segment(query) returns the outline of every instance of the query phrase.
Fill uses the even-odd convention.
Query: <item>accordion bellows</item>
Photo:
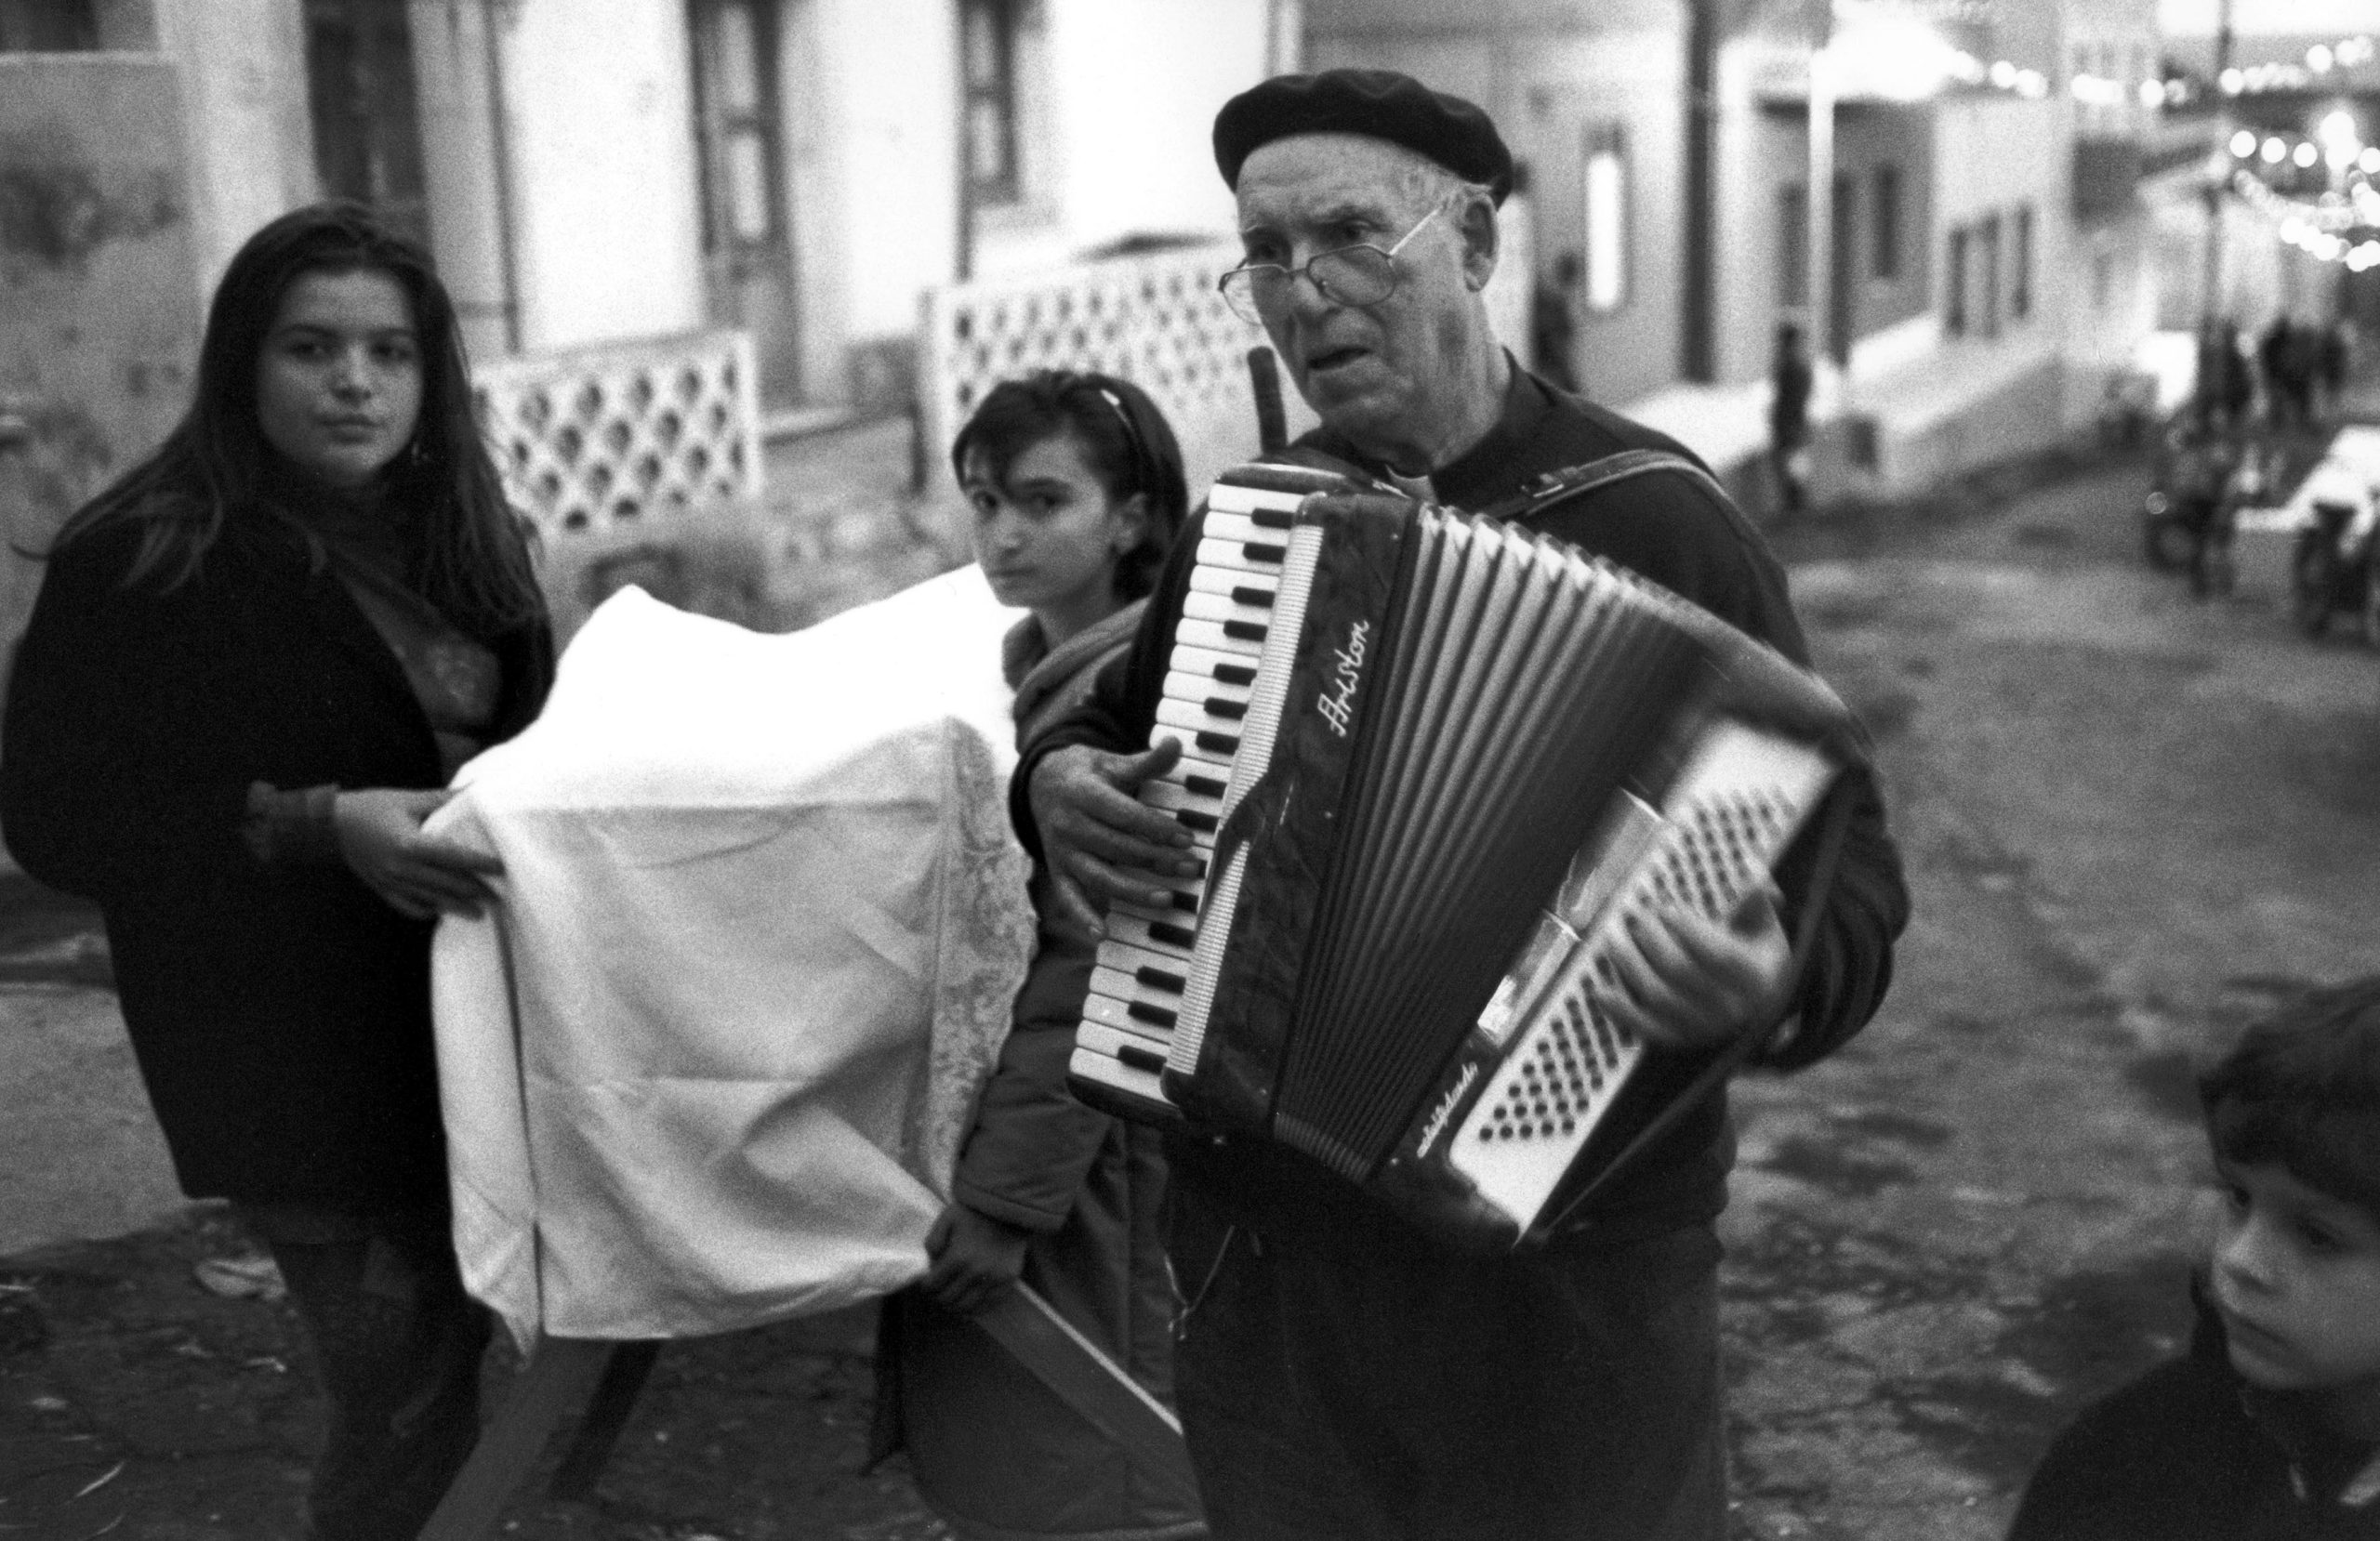
[[[1078,1087],[1119,1111],[1274,1139],[1310,1155],[1446,1235],[1511,1245],[1554,1212],[1698,1068],[1651,1054],[1603,1017],[1611,937],[1635,915],[1680,904],[1723,918],[1765,875],[1848,755],[1849,714],[1809,673],[1667,590],[1515,522],[1430,507],[1298,467],[1252,466],[1227,474],[1215,487],[1153,738],[1183,741],[1183,765],[1142,794],[1196,831],[1209,867],[1166,911],[1115,905],[1074,1062]],[[1637,456],[1548,494],[1586,497],[1611,476],[1693,469],[1673,458]]]

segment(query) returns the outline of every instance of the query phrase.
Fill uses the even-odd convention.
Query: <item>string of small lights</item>
[[[2372,63],[2380,53],[2371,34],[2357,34],[2332,44],[2315,44],[2307,48],[2304,62],[2276,61],[2224,70],[2215,84],[2228,96],[2255,95],[2274,91],[2301,91],[2327,82],[2323,79],[2336,70],[2351,70]]]
[[[2351,272],[2380,265],[2380,191],[2368,178],[2358,182],[2346,193],[2328,193],[2320,202],[2308,203],[2278,193],[2250,169],[2234,170],[2230,188],[2244,203],[2273,224],[2281,239],[2322,262],[2343,262]]]

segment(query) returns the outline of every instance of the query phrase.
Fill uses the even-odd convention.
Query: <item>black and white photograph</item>
[[[0,1541],[2380,1541],[2380,0],[0,0]]]

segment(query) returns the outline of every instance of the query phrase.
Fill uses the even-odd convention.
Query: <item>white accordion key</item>
[[[1218,514],[1238,516],[1263,526],[1286,531],[1307,494],[1252,486],[1220,479],[1210,489],[1208,520],[1210,523]]]
[[[1162,1068],[1165,1052],[1164,1040],[1137,1033],[1116,1030],[1097,1021],[1086,1021],[1081,1028],[1077,1047],[1109,1058],[1153,1074]]]
[[[1160,918],[1138,906],[1120,904],[1112,906],[1105,929],[1107,938],[1171,957],[1174,961],[1186,964],[1196,945],[1197,917],[1185,914]]]
[[[1202,561],[1193,569],[1188,592],[1195,594],[1211,594],[1230,599],[1236,605],[1253,612],[1261,611],[1268,621],[1279,587],[1278,571],[1259,573],[1225,567],[1210,566]]]
[[[1068,1075],[1113,1089],[1141,1102],[1170,1107],[1171,1102],[1164,1094],[1158,1073],[1163,1064],[1161,1057],[1151,1069],[1127,1061],[1116,1055],[1082,1047],[1080,1037],[1068,1063]],[[1088,1034],[1094,1032],[1094,1024],[1087,1024],[1078,1032]]]
[[[1095,960],[1096,967],[1127,976],[1135,981],[1135,989],[1179,995],[1184,984],[1183,958],[1109,939],[1099,943]]]
[[[1262,644],[1268,634],[1273,617],[1272,595],[1266,594],[1261,603],[1243,602],[1227,593],[1217,593],[1194,587],[1183,596],[1183,614],[1190,619],[1214,622],[1225,628],[1225,634]]]
[[[1177,645],[1168,661],[1169,679],[1176,676],[1185,676],[1239,688],[1252,688],[1257,673],[1255,657],[1244,652],[1234,652],[1186,645]]]
[[[1197,571],[1225,572],[1252,576],[1278,575],[1286,546],[1281,542],[1215,537],[1210,531],[1199,543],[1196,555]]]
[[[1222,622],[1186,614],[1177,626],[1177,651],[1185,644],[1204,652],[1235,655],[1252,661],[1261,656],[1268,626],[1244,622]]]
[[[1179,999],[1170,997],[1164,1003],[1133,995],[1126,980],[1126,994],[1117,994],[1095,988],[1085,998],[1082,1021],[1157,1041],[1161,1051],[1174,1025],[1179,1009]]]
[[[1164,697],[1189,702],[1220,702],[1230,707],[1245,708],[1253,695],[1252,682],[1239,683],[1217,678],[1210,673],[1174,671],[1166,676],[1160,691]]]
[[[1168,781],[1154,780],[1143,785],[1138,799],[1145,806],[1170,812],[1192,836],[1193,848],[1203,855],[1211,852],[1221,819],[1221,799],[1208,799],[1186,788]]]
[[[1204,701],[1197,702],[1160,699],[1157,713],[1157,728],[1193,734],[1192,741],[1183,746],[1210,754],[1231,756],[1238,752],[1246,712],[1244,705],[1226,704],[1227,710],[1215,711]]]

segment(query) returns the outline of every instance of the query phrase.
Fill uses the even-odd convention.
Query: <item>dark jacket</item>
[[[1645,476],[1533,522],[1531,526],[1636,571],[1804,663],[1809,658],[1778,562],[1734,504],[1680,477]],[[1799,1026],[1773,1064],[1806,1064],[1848,1040],[1877,1010],[1891,979],[1891,946],[1908,918],[1908,896],[1874,778],[1862,769],[1845,778],[1851,805],[1846,842],[1796,998]],[[1544,474],[1640,447],[1692,456],[1670,438],[1548,387],[1515,365],[1502,417],[1483,441],[1430,479],[1438,500],[1481,511],[1521,492]],[[1182,598],[1197,547],[1199,514],[1178,540],[1128,658],[1104,669],[1086,707],[1029,746],[1012,786],[1012,810],[1028,850],[1039,850],[1024,790],[1040,756],[1069,743],[1130,753],[1147,743]],[[1721,1210],[1734,1147],[1722,1090],[1677,1122],[1587,1218],[1606,1238],[1647,1235],[1710,1218]],[[1203,1141],[1175,1147],[1175,1179],[1198,1184],[1231,1201],[1239,1222],[1259,1230],[1313,1225],[1312,1205],[1353,1202],[1353,1194],[1317,1165],[1276,1146]],[[1815,852],[1806,839],[1789,850],[1779,870],[1789,935],[1795,929]],[[1324,428],[1304,437],[1301,445],[1378,472],[1354,447]]]
[[[1092,962],[1090,947],[1045,926],[1006,1041],[954,1174],[954,1197],[972,1208],[1032,1231],[1022,1278],[1159,1400],[1171,1401],[1172,1290],[1160,1220],[1166,1171],[1160,1136],[1087,1108],[1067,1091],[1066,1072]],[[1078,1541],[1169,1541],[1205,1534],[1199,1516],[1151,1487],[1113,1444],[1053,1395],[971,1322],[906,1294],[888,1301],[879,1360],[878,1455],[904,1446],[919,1490],[968,1541],[1064,1537]],[[1130,643],[1138,604],[1048,652],[1029,617],[1012,635],[1005,660],[1022,743],[1049,717],[1064,714],[1088,688],[1095,670]],[[1036,907],[1047,912],[1036,873]]]
[[[2089,1407],[2058,1437],[2031,1476],[2008,1541],[2380,1541],[2380,1445],[2346,1440],[2320,1427],[2303,1397],[2250,1389],[2229,1365],[2221,1321],[2202,1304],[2190,1350]]]
[[[77,540],[53,556],[14,665],[0,746],[0,821],[10,850],[36,879],[94,900],[102,909],[132,1046],[184,1190],[192,1195],[362,1211],[444,1202],[444,1165],[429,1003],[428,923],[401,917],[336,861],[267,867],[242,836],[249,785],[430,788],[445,782],[433,733],[395,657],[330,570],[311,571],[301,543],[266,517],[235,515],[193,580],[167,592],[153,579],[125,586],[139,533],[121,524]],[[536,714],[551,674],[551,645],[543,624],[493,639],[505,678],[495,733],[509,737]]]

